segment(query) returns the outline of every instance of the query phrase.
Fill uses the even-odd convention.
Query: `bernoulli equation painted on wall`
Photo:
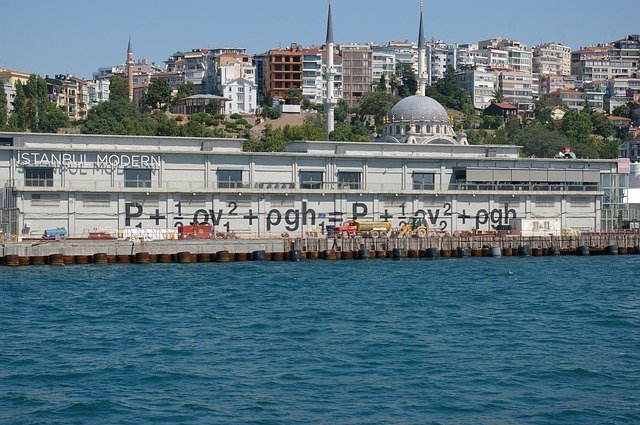
[[[325,210],[309,208],[306,201],[301,202],[301,208],[271,208],[264,211],[258,211],[251,207],[241,209],[234,200],[224,203],[224,208],[212,209],[201,208],[190,211],[185,210],[181,202],[174,204],[174,212],[162,212],[157,207],[148,212],[141,203],[133,202],[125,203],[125,227],[172,227],[190,224],[209,224],[222,227],[227,231],[258,227],[267,231],[297,231],[309,226],[315,226],[323,228],[327,225],[335,225],[351,219],[370,219],[389,221],[398,226],[402,225],[411,217],[423,217],[432,228],[444,231],[451,231],[455,221],[455,229],[489,229],[501,224],[506,224],[517,217],[517,211],[513,208],[505,207],[490,209],[481,208],[472,210],[465,208],[459,211],[454,211],[450,202],[444,202],[441,206],[410,211],[403,204],[393,209],[386,208],[375,213],[367,203],[359,202],[348,203],[347,211]]]

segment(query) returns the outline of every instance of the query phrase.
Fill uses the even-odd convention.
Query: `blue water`
[[[0,422],[7,423],[333,423],[640,423],[640,256],[613,257],[481,258],[425,260],[318,261],[263,263],[118,265],[0,267]]]

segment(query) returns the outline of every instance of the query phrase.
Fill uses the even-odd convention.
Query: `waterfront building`
[[[310,228],[325,228],[351,218],[390,221],[394,227],[411,216],[426,216],[431,228],[449,232],[475,229],[488,230],[517,218],[560,218],[563,228],[598,230],[613,228],[623,201],[614,195],[624,186],[624,175],[618,175],[617,160],[603,160],[520,158],[516,146],[471,146],[451,143],[437,144],[330,142],[297,141],[288,143],[284,153],[243,152],[241,139],[217,139],[13,133],[1,133],[0,138],[0,205],[13,219],[12,227],[27,236],[40,237],[46,229],[63,227],[75,238],[96,231],[107,231],[122,235],[141,229],[159,234],[191,222],[214,224],[216,231],[233,231],[242,236],[278,236],[284,232],[300,237]]]

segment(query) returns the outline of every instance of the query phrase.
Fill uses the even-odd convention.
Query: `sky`
[[[125,62],[128,37],[131,37],[135,59],[146,59],[161,65],[173,52],[212,47],[245,47],[249,54],[261,53],[271,48],[286,47],[295,42],[305,47],[325,42],[327,0],[245,0],[241,1],[193,0],[183,2],[164,0],[111,0],[107,2],[87,0],[21,0],[5,2],[0,8],[3,17],[0,23],[0,68],[45,75],[70,74],[89,79],[98,68],[114,66]],[[640,33],[640,0],[634,0],[511,0],[468,0],[446,1],[423,0],[426,37],[453,43],[468,43],[495,37],[512,38],[530,46],[549,41],[560,42],[574,49],[589,45],[617,40],[627,35]],[[334,35],[336,43],[357,42],[385,42],[393,40],[417,40],[420,0],[332,0]]]

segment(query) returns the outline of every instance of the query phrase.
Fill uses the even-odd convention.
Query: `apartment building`
[[[287,48],[270,50],[266,53],[264,63],[264,90],[265,96],[273,101],[277,100],[284,101],[288,89],[302,89],[303,81],[303,53],[301,48],[298,44],[294,43]]]
[[[533,73],[532,52],[530,48],[518,41],[509,39],[503,39],[499,37],[481,41],[477,44],[481,52],[487,52],[486,55],[489,61],[488,65],[495,67],[506,67],[512,70],[527,73]]]
[[[340,48],[342,59],[343,87],[343,97],[350,107],[355,107],[359,105],[362,97],[367,93],[372,91],[373,79],[373,68],[372,64],[373,50],[371,45],[367,44],[342,44]]]
[[[592,108],[594,110],[599,111],[603,111],[604,99],[604,93],[599,91],[567,90],[561,90],[550,93],[549,97],[552,103],[559,106],[564,106],[570,109],[577,110],[581,110],[586,107]]]
[[[532,74],[523,71],[503,70],[498,70],[498,87],[502,92],[505,101],[518,106],[520,110],[526,109],[530,109],[530,106],[524,106],[533,104],[533,81]]]
[[[575,82],[571,77],[559,75],[543,75],[539,77],[539,96],[547,95],[553,92],[561,90],[571,90],[575,88]]]
[[[373,45],[372,48],[372,74],[373,84],[377,85],[383,75],[384,75],[387,88],[387,91],[390,92],[390,87],[389,83],[392,77],[391,77],[396,71],[396,55],[384,46]]]
[[[228,100],[224,102],[224,112],[227,116],[235,113],[246,114],[255,114],[257,111],[258,88],[256,83],[242,78],[239,78],[226,82],[222,86],[222,95]]]
[[[635,70],[640,69],[640,35],[636,34],[626,36],[624,39],[612,42],[613,48],[610,53],[611,59],[615,61],[631,62],[631,67]]]
[[[92,81],[87,81],[88,103],[88,110],[95,106],[101,102],[109,100],[110,94],[110,80],[94,80]]]
[[[532,56],[533,72],[542,75],[550,75],[567,76],[571,74],[571,49],[561,43],[553,42],[548,42],[533,47]]]
[[[304,98],[315,104],[320,104],[324,103],[327,97],[326,70],[327,56],[327,52],[324,46],[319,46],[303,49],[303,77],[302,94]],[[334,98],[338,99],[342,98],[342,63],[340,53],[334,52],[334,66],[336,73],[334,77]]]
[[[634,101],[640,94],[640,78],[616,78],[608,80],[605,95],[605,108],[606,112],[611,113],[617,107]]]
[[[443,77],[448,67],[452,67],[454,70],[458,68],[457,59],[457,46],[440,41],[429,41],[426,46],[426,56],[429,78],[429,83],[434,83]]]
[[[477,66],[476,67],[468,68],[457,73],[461,79],[461,83],[470,95],[474,108],[483,110],[489,106],[491,102],[495,97],[495,93],[497,85],[497,74],[483,67]]]

